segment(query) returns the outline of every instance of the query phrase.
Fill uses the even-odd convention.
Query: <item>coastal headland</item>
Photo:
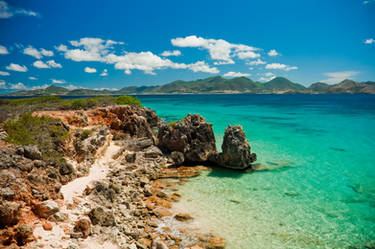
[[[179,201],[178,185],[183,184],[191,177],[195,177],[205,170],[215,170],[215,165],[240,170],[254,170],[252,164],[256,159],[256,154],[252,153],[241,126],[228,126],[225,132],[222,152],[217,151],[212,126],[201,116],[196,114],[187,116],[182,120],[167,124],[158,117],[153,110],[143,107],[132,99],[126,99],[133,104],[98,106],[59,110],[51,108],[12,116],[2,123],[0,141],[1,199],[0,212],[1,246],[7,248],[27,247],[32,248],[208,248],[225,248],[225,239],[189,226],[194,217],[173,208],[173,203]]]

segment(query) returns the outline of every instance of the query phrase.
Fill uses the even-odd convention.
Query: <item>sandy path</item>
[[[115,145],[113,141],[111,141],[103,156],[97,160],[95,162],[91,167],[88,176],[78,178],[67,184],[61,187],[61,193],[63,194],[65,202],[71,202],[73,197],[80,196],[85,189],[87,185],[101,179],[104,179],[109,171],[109,165],[115,161],[111,158],[120,150],[120,146]]]
[[[120,150],[121,147],[116,145],[113,141],[108,141],[109,145],[105,149],[104,154],[97,159],[90,169],[89,175],[84,177],[78,178],[71,182],[61,188],[61,191],[64,197],[65,203],[72,202],[73,197],[80,197],[87,185],[89,185],[98,180],[105,178],[110,169],[110,165],[117,162],[111,158]],[[45,231],[42,227],[42,223],[38,222],[34,230],[34,235],[41,238],[34,244],[38,247],[42,247],[46,249],[59,248],[66,248],[73,243],[65,232],[63,228],[74,223],[74,221],[81,217],[82,211],[78,208],[72,210],[68,210],[65,205],[60,209],[65,213],[69,214],[70,220],[68,223],[62,222],[64,223],[57,224],[53,223],[53,231]],[[119,248],[118,246],[109,241],[101,241],[99,238],[90,236],[88,239],[78,239],[78,248],[95,249]]]

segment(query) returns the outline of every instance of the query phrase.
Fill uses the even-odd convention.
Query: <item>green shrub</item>
[[[58,103],[62,101],[63,100],[59,97],[53,96],[44,96],[40,97],[35,97],[29,98],[15,99],[7,100],[9,101],[8,105],[16,106],[23,105],[32,105],[43,104]]]
[[[135,97],[124,95],[123,96],[115,97],[115,103],[119,105],[132,105],[141,106],[141,103],[139,99]]]
[[[88,129],[86,129],[82,131],[80,135],[81,139],[83,140],[87,138],[91,135],[93,131]]]
[[[85,100],[83,99],[75,99],[77,100],[73,100],[71,103],[71,109],[77,110],[80,109],[85,109],[87,106],[87,104]]]
[[[173,121],[169,123],[168,126],[168,127],[173,128],[175,128],[175,126],[178,121]]]
[[[39,117],[33,116],[29,113],[21,116],[16,120],[8,120],[3,123],[3,127],[9,136],[5,140],[16,145],[37,145],[42,154],[44,159],[53,161],[57,163],[64,161],[62,154],[60,152],[62,149],[64,142],[68,137],[68,131],[62,124],[60,120],[45,116]]]

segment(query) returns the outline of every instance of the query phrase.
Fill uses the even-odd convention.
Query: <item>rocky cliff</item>
[[[241,126],[227,127],[221,154],[217,152],[212,127],[204,118],[198,115],[189,115],[182,120],[171,124],[163,124],[154,112],[148,108],[132,106],[112,106],[82,111],[45,111],[33,113],[34,117],[52,117],[68,134],[63,141],[53,145],[47,149],[32,145],[17,146],[9,142],[6,130],[0,131],[0,182],[1,188],[0,203],[0,232],[2,246],[15,248],[19,246],[76,248],[80,247],[107,248],[223,248],[226,241],[211,234],[198,235],[187,231],[174,232],[170,229],[162,229],[170,217],[174,217],[174,224],[185,223],[192,219],[188,214],[173,214],[170,209],[179,196],[171,178],[184,182],[186,178],[198,175],[204,167],[175,167],[182,165],[215,164],[225,167],[240,169],[250,167],[256,156],[252,154]],[[65,159],[58,161],[45,158],[45,153],[52,151],[61,152]],[[49,136],[55,136],[53,132]]]

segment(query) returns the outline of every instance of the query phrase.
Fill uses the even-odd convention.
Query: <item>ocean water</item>
[[[161,96],[139,96],[143,104],[155,110],[159,116],[168,121],[178,120],[190,113],[199,113],[213,124],[218,150],[220,148],[224,131],[228,124],[243,126],[252,149],[258,156],[258,162],[270,169],[249,173],[243,173],[219,168],[191,180],[179,189],[183,197],[179,204],[195,217],[204,230],[213,232],[228,239],[227,249],[258,248],[361,248],[375,240],[375,95],[247,95],[183,95]]]

